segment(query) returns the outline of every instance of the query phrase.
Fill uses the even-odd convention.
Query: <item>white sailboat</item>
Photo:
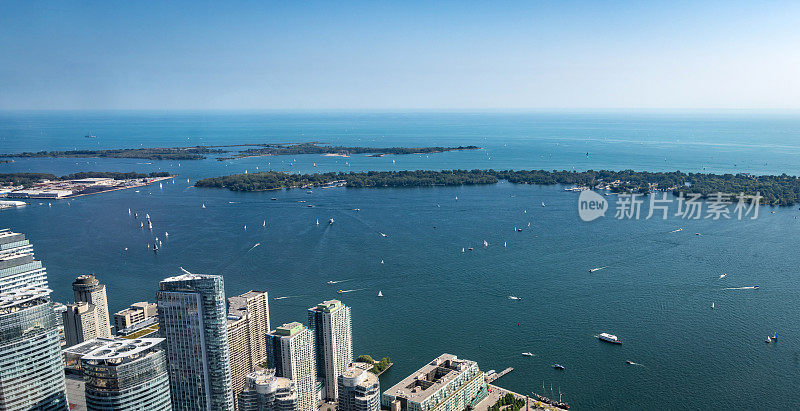
[[[711,308],[714,309],[715,309],[715,304],[713,301],[712,304]]]
[[[206,208],[206,207],[204,203],[202,205],[203,210],[204,209]]]
[[[507,247],[507,242],[504,242],[504,247]]]
[[[265,227],[266,225],[266,220],[264,220],[262,224],[262,227]]]
[[[131,214],[131,210],[129,207],[128,211],[129,217]]]
[[[483,242],[483,243],[485,247],[488,247],[489,244],[488,243],[485,239]]]
[[[159,189],[162,189],[163,191],[163,187],[162,183],[159,183]]]
[[[165,238],[168,238],[169,234],[168,232],[165,232]]]
[[[379,290],[378,297],[383,297],[382,291]]]
[[[543,207],[545,207],[545,204],[542,200],[541,205]]]
[[[316,223],[316,225],[319,225],[319,221],[317,218]]]
[[[244,230],[247,230],[247,226],[245,224],[243,227]]]
[[[148,229],[152,231],[152,224],[150,220],[148,220]]]
[[[384,260],[380,260],[382,261],[379,263],[384,264]]]
[[[335,220],[332,218],[329,219],[329,224],[333,225],[331,224],[333,224]]]
[[[460,252],[465,253],[465,248],[462,247],[462,251]]]

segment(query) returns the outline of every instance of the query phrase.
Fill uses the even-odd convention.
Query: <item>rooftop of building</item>
[[[90,274],[86,274],[78,276],[75,280],[74,279],[73,285],[97,285],[100,283],[99,282],[94,275]]]
[[[75,345],[64,350],[64,355],[73,355],[78,356],[83,360],[91,361],[91,360],[112,362],[118,364],[137,359],[147,354],[165,340],[162,338],[146,338],[134,339],[112,338],[96,338],[91,340]]]
[[[257,370],[247,375],[245,378],[260,386],[271,386],[275,389],[290,389],[293,385],[293,381],[287,378],[276,376],[274,370]]]
[[[352,381],[352,383],[347,385],[353,386],[357,385],[370,386],[378,382],[378,376],[368,370],[373,366],[372,364],[355,362],[342,373],[342,377],[346,380]]]
[[[27,288],[21,289],[0,293],[0,313],[5,314],[27,308],[31,306],[38,305],[42,303],[49,303],[48,297],[52,290],[46,287],[31,287]]]
[[[298,322],[292,322],[285,324],[281,325],[271,332],[269,334],[283,337],[288,336],[292,336],[302,331],[305,327],[304,325]]]
[[[327,312],[325,313],[330,313],[337,310],[343,306],[342,301],[334,299],[332,300],[328,300],[324,301],[316,306],[309,309],[309,310]]]
[[[7,228],[5,229],[0,229],[0,244],[5,244],[5,243],[21,241],[25,239],[24,234],[11,231],[11,230]]]
[[[161,283],[196,280],[200,279],[221,277],[217,275],[203,274],[197,274],[191,273],[181,268],[184,272],[183,274],[166,278],[161,281]]]
[[[227,320],[228,324],[238,321],[247,315],[247,303],[249,299],[257,297],[264,294],[264,292],[252,290],[238,296],[231,297],[227,299],[227,310],[228,308]]]
[[[459,359],[455,355],[449,354],[443,354],[438,357],[384,392],[385,394],[397,397],[402,397],[414,402],[421,403],[437,391],[452,381],[458,376],[476,363],[474,361]]]

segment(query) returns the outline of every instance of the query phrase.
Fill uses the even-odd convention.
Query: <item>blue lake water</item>
[[[565,399],[578,409],[661,409],[800,408],[800,320],[797,240],[800,229],[797,208],[762,208],[758,220],[616,220],[610,216],[587,224],[577,218],[577,195],[556,187],[512,185],[394,189],[326,189],[247,193],[189,187],[197,178],[270,169],[296,172],[424,169],[619,169],[800,174],[800,115],[753,113],[194,113],[188,112],[46,113],[0,113],[0,152],[239,143],[321,141],[335,144],[381,146],[480,145],[484,150],[422,155],[344,158],[319,156],[265,157],[222,162],[95,159],[25,159],[0,166],[0,173],[31,171],[61,174],[86,170],[151,171],[166,170],[180,175],[172,183],[54,202],[0,212],[0,226],[27,233],[47,268],[56,301],[71,300],[70,282],[80,273],[95,273],[106,285],[113,312],[139,300],[154,300],[157,281],[184,268],[196,272],[224,274],[228,296],[259,288],[281,299],[269,301],[273,325],[306,318],[305,309],[324,299],[339,298],[353,307],[355,352],[390,357],[397,363],[380,381],[386,389],[443,351],[479,361],[482,370],[516,368],[497,384],[522,393],[560,387]],[[128,209],[153,217],[153,234],[128,215]],[[608,331],[625,339],[621,347],[600,342],[594,336]],[[158,255],[147,249],[156,235],[164,242]],[[765,337],[776,331],[782,336],[777,343],[764,344]],[[553,362],[567,366],[564,372],[551,369]],[[758,284],[760,289],[727,290]],[[98,139],[82,138],[90,130]],[[588,268],[608,266],[591,274]]]

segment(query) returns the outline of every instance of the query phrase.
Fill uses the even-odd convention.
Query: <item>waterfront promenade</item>
[[[510,393],[519,399],[526,400],[526,396],[491,384],[488,384],[489,392],[487,397],[476,406],[475,411],[486,411],[502,397]],[[564,409],[557,407],[541,403],[533,398],[528,398],[528,410],[538,410],[561,411]]]

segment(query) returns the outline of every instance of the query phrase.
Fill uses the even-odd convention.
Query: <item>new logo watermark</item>
[[[674,202],[677,206],[673,216],[683,219],[710,219],[714,220],[735,218],[739,220],[758,218],[760,201],[762,197],[759,192],[754,195],[718,193],[708,194],[704,200],[702,195],[695,193],[686,195],[682,192],[675,198],[671,198],[667,192],[645,194],[620,194],[616,196],[614,219],[623,219],[649,219],[655,216],[666,220],[670,214],[670,208]],[[591,190],[582,190],[578,199],[578,214],[582,221],[589,222],[604,216],[610,207],[606,199],[601,195]],[[646,202],[649,206],[644,216],[641,208]]]
[[[580,193],[578,201],[578,212],[580,217],[583,221],[588,222],[604,216],[608,208],[608,204],[605,198],[599,194],[591,190],[585,190]]]

